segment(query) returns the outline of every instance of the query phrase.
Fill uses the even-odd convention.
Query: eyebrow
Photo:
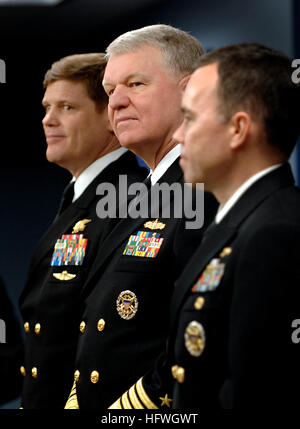
[[[148,78],[145,74],[137,72],[133,72],[135,73],[131,73],[123,78],[121,82],[123,82],[121,83],[127,82],[134,78],[135,79],[140,79],[138,78],[145,80],[149,80],[149,76]],[[114,84],[108,81],[103,80],[102,83],[103,86],[114,86]]]
[[[67,104],[75,104],[70,100],[62,99],[64,100],[58,100],[57,102],[57,100],[53,103],[51,104],[60,104],[58,105]],[[46,99],[45,101],[44,98],[41,102],[41,104],[44,106],[49,105],[52,103]]]

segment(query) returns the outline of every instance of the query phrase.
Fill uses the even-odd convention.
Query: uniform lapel
[[[44,257],[47,252],[54,246],[56,240],[64,233],[72,228],[76,222],[78,220],[83,216],[86,210],[95,199],[96,197],[96,189],[99,183],[104,182],[112,182],[116,175],[116,171],[120,170],[123,165],[131,165],[133,162],[133,155],[128,151],[115,161],[110,164],[100,173],[96,177],[90,184],[81,196],[62,213],[60,217],[56,219],[40,240],[33,254],[29,271],[29,277],[32,272]]]
[[[186,295],[211,259],[220,253],[223,248],[228,243],[232,241],[240,226],[247,217],[267,198],[273,193],[280,188],[293,185],[294,181],[289,165],[285,164],[262,178],[247,190],[224,218],[212,231],[207,238],[198,248],[185,268],[177,282],[173,296],[170,311],[171,325],[176,323],[177,314]]]
[[[171,323],[176,319],[177,313],[185,296],[194,284],[199,276],[211,259],[221,252],[228,242],[232,241],[237,229],[226,225],[220,222],[211,232],[205,241],[198,248],[183,271],[180,277],[176,283],[171,305],[170,310]]]
[[[107,237],[106,237],[99,250],[96,258],[96,262],[87,282],[89,284],[92,280],[103,267],[112,254],[120,245],[123,242],[137,229],[142,226],[148,220],[145,218],[139,218],[135,219],[128,217],[119,222]],[[169,168],[159,181],[159,183],[169,183],[180,182],[182,177],[182,173],[177,159]],[[142,197],[141,204],[144,198],[149,200],[149,194],[147,191]],[[171,192],[171,199],[173,196]]]
[[[29,277],[35,268],[45,256],[49,249],[54,247],[55,241],[59,238],[61,238],[61,235],[71,228],[75,223],[78,218],[80,218],[80,214],[85,212],[82,208],[78,208],[74,203],[69,206],[61,215],[50,227],[47,231],[42,237],[36,247],[32,256],[31,264],[29,272]]]

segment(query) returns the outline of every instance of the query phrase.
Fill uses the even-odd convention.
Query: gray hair
[[[108,60],[111,56],[135,51],[144,45],[149,45],[160,49],[167,66],[174,74],[181,77],[192,72],[198,68],[199,59],[205,52],[201,44],[197,39],[186,32],[177,28],[163,24],[157,24],[148,26],[135,30],[124,33],[115,39],[106,49],[106,59]]]

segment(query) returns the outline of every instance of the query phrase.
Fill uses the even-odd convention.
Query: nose
[[[46,110],[46,112],[44,118],[43,117],[42,122],[43,126],[54,126],[58,125],[59,121],[54,109],[50,107]]]
[[[109,105],[110,109],[115,110],[119,110],[128,107],[130,101],[128,96],[124,85],[117,85],[112,94],[110,95],[109,100]]]
[[[179,142],[179,143],[184,144],[184,134],[185,136],[184,127],[184,122],[181,123],[181,124],[174,133],[173,136],[173,138]]]

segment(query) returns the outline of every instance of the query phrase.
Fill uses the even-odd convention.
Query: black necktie
[[[56,218],[57,217],[59,217],[67,208],[72,202],[74,195],[74,187],[75,181],[73,181],[69,183],[64,190],[60,204]]]

